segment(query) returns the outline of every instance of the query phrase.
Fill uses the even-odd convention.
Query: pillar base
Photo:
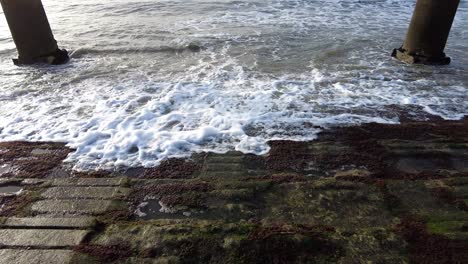
[[[415,64],[436,65],[446,65],[450,64],[451,60],[450,57],[445,56],[445,53],[442,53],[442,56],[438,57],[429,57],[417,54],[412,54],[402,48],[398,48],[400,49],[394,49],[391,56],[399,60],[408,64]]]
[[[63,49],[57,49],[57,50],[50,54],[35,58],[24,58],[20,57],[17,59],[13,59],[14,64],[17,65],[27,65],[39,63],[44,63],[52,65],[58,65],[67,63],[69,60],[69,55],[67,50]]]

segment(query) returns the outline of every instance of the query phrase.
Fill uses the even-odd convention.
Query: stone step
[[[90,231],[86,230],[67,230],[45,229],[0,229],[0,244],[4,247],[45,247],[43,248],[52,247],[66,247],[79,245]]]
[[[205,177],[210,177],[208,178],[215,177],[219,177],[236,178],[243,177],[247,175],[247,173],[243,171],[206,171],[200,176]]]
[[[73,260],[76,253],[71,250],[35,250],[13,249],[0,249],[0,264],[31,264],[35,263],[54,264],[64,264],[69,263]]]
[[[464,240],[468,239],[468,232],[466,229],[468,226],[468,221],[456,221],[450,220],[448,221],[432,222],[428,222],[427,225],[429,232],[443,235],[452,239],[459,239]]]
[[[42,179],[36,179],[32,178],[30,179],[26,179],[22,180],[21,184],[24,185],[39,185],[44,183],[48,180]]]
[[[335,142],[327,142],[319,143],[315,142],[315,143],[308,144],[307,148],[309,152],[303,154],[316,153],[323,153],[325,152],[331,154],[337,154],[350,150],[350,147],[345,145],[340,145]]]
[[[114,187],[51,187],[42,193],[42,197],[47,198],[70,199],[110,199],[114,198],[116,199],[121,198],[129,194],[130,189],[126,188]]]
[[[44,218],[57,218],[67,219],[71,218],[75,219],[85,217],[93,217],[101,214],[94,214],[94,215],[82,213],[76,213],[59,212],[61,213],[55,212],[51,212],[49,213],[41,213],[37,215],[37,217]],[[62,228],[65,229],[69,229],[67,228]]]
[[[381,143],[387,148],[391,150],[400,151],[411,151],[423,153],[424,152],[436,152],[465,153],[468,148],[468,144],[460,142],[445,142],[423,141],[401,140],[382,140]]]
[[[243,164],[239,163],[208,163],[205,168],[206,171],[240,171],[244,170],[244,168]]]
[[[456,177],[458,178],[453,178],[445,179],[444,181],[447,185],[452,186],[459,186],[468,185],[468,177]]]
[[[114,264],[136,264],[134,263],[143,264],[154,264],[173,263],[179,263],[181,262],[178,257],[174,256],[163,256],[165,257],[151,258],[147,258],[131,257],[126,259],[120,260],[120,259]]]
[[[214,163],[242,163],[244,157],[242,156],[228,156],[223,155],[219,156],[212,156],[207,158],[206,161],[211,164]]]
[[[120,177],[116,178],[68,178],[54,179],[51,183],[52,186],[120,186],[126,183],[126,178]]]
[[[45,218],[40,217],[36,218],[7,218],[0,224],[0,228],[52,228],[68,228],[83,229],[90,228],[95,226],[96,222],[93,218],[89,217],[79,218]]]
[[[465,186],[461,186],[453,187],[453,192],[455,195],[456,196],[460,198],[468,199],[468,185],[463,185]]]
[[[91,215],[102,214],[111,208],[113,204],[113,202],[109,200],[42,200],[34,203],[31,208],[33,212],[44,214],[86,214]]]
[[[7,185],[13,183],[17,183],[21,181],[21,180],[14,179],[8,178],[0,178],[0,186]],[[2,166],[1,164],[0,167]]]

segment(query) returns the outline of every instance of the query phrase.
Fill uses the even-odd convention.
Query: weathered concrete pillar
[[[67,51],[59,49],[55,40],[42,4],[41,0],[0,0],[7,21],[14,41],[16,45],[18,53],[18,59],[13,59],[15,64],[31,64],[41,62],[52,64],[59,64],[66,63],[69,59]]]
[[[447,40],[460,0],[417,0],[416,6],[405,41],[402,47],[393,51],[392,56],[404,62],[412,64],[433,64],[444,65],[450,63],[450,58],[445,55],[444,51]]]

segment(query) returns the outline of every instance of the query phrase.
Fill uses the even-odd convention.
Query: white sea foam
[[[0,140],[61,141],[76,149],[67,159],[77,162],[77,168],[121,166],[154,166],[167,157],[185,157],[194,152],[239,150],[247,153],[266,154],[269,149],[267,141],[277,139],[312,140],[323,128],[371,122],[399,123],[397,114],[388,109],[390,105],[417,105],[427,112],[448,119],[459,119],[468,114],[468,50],[466,30],[468,23],[462,16],[468,13],[467,5],[462,2],[447,51],[455,60],[449,67],[405,66],[389,58],[389,52],[400,45],[412,11],[413,1],[270,0],[266,1],[152,1],[122,0],[103,3],[90,0],[73,0],[67,1],[43,0],[60,45],[75,51],[69,64],[57,67],[14,67],[9,60],[15,55],[6,25],[0,22]],[[187,48],[191,44],[201,45],[199,53]]]

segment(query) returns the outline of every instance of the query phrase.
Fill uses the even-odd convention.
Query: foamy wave
[[[322,127],[372,122],[387,123],[398,123],[397,117],[376,111],[388,104],[420,104],[433,113],[449,118],[456,118],[462,113],[445,108],[443,99],[413,94],[403,86],[380,87],[372,90],[360,89],[354,84],[335,82],[332,77],[326,77],[315,69],[307,76],[294,80],[286,77],[275,80],[264,78],[249,78],[242,67],[235,66],[235,61],[229,61],[217,68],[205,62],[189,70],[187,75],[211,74],[195,82],[160,83],[156,82],[144,83],[130,89],[130,83],[104,87],[91,92],[78,87],[51,92],[43,90],[41,96],[21,95],[11,102],[7,101],[0,122],[0,140],[64,141],[77,150],[69,156],[69,161],[78,161],[78,168],[121,166],[155,166],[164,158],[187,156],[194,152],[207,151],[222,152],[235,149],[246,153],[265,154],[269,149],[266,141],[274,139],[313,140]],[[466,89],[460,87],[452,90],[451,104],[467,109],[466,101],[457,100]],[[320,87],[331,82],[326,89]],[[20,106],[21,111],[16,110],[13,106]]]

